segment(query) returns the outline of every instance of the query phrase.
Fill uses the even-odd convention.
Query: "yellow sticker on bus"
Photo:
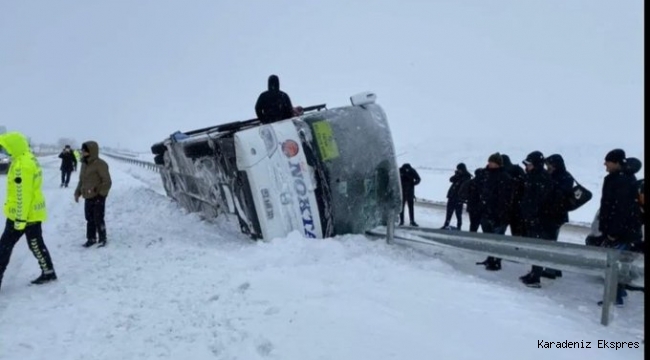
[[[319,121],[312,124],[317,144],[323,161],[334,159],[339,157],[339,152],[338,147],[334,138],[331,126],[328,122],[324,121]]]

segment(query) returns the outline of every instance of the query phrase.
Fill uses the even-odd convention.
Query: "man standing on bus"
[[[294,110],[289,96],[284,92],[280,90],[279,79],[277,75],[271,75],[268,79],[268,90],[260,94],[255,106],[256,115],[262,124],[267,124],[286,119],[292,118],[294,115]]]

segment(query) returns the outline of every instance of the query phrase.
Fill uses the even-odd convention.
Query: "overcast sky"
[[[29,134],[36,142],[55,142],[60,137],[97,140],[101,144],[143,150],[176,130],[185,130],[254,117],[253,105],[271,73],[279,74],[282,88],[301,106],[324,103],[331,107],[347,105],[353,92],[373,90],[389,116],[397,146],[436,139],[443,135],[450,139],[498,138],[525,143],[531,139],[550,138],[575,141],[601,139],[639,146],[643,143],[643,0],[445,0],[401,1],[336,0],[308,1],[234,0],[112,0],[108,1],[70,0],[0,1],[0,125]]]

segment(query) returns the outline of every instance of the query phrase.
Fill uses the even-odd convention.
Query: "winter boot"
[[[624,307],[624,300],[621,298],[617,299],[616,298],[615,305],[617,307]],[[597,305],[599,306],[603,306],[603,301],[601,300],[602,301],[598,301]]]
[[[57,278],[56,273],[52,270],[48,272],[43,272],[39,277],[31,281],[32,284],[40,285],[51,281],[57,280]]]
[[[87,248],[92,246],[96,244],[96,239],[88,239],[86,243],[84,244],[82,245]]]
[[[416,222],[412,221],[410,222],[410,226],[415,227],[419,227],[419,226]]]
[[[501,270],[501,259],[496,258],[492,257],[488,257],[485,262],[485,270],[492,271],[497,271]]]
[[[555,270],[547,268],[545,268],[540,275],[542,277],[550,279],[556,279],[556,274]]]
[[[526,276],[520,279],[524,285],[534,288],[541,288],[541,286],[540,279],[533,276],[532,273],[531,273]]]
[[[98,228],[99,238],[98,247],[102,247],[106,246],[107,238],[106,229],[105,225],[103,225]]]

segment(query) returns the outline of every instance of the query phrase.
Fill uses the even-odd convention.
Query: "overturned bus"
[[[256,119],[234,122],[186,132],[177,132],[151,147],[155,162],[160,168],[160,172],[166,193],[188,211],[201,213],[204,218],[213,218],[226,213],[237,217],[241,231],[254,239],[271,239],[285,236],[295,230],[310,238],[322,238],[345,234],[358,234],[395,220],[392,216],[400,212],[401,194],[399,174],[392,137],[385,113],[375,102],[375,94],[362,93],[350,98],[352,105],[329,109],[322,105],[305,108],[301,115],[269,124],[262,124]]]

